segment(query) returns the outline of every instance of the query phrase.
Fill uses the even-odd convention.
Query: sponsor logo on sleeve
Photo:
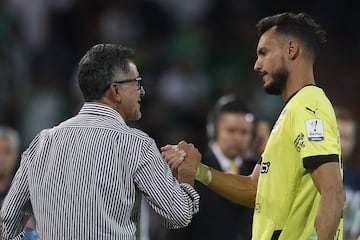
[[[304,141],[304,134],[302,133],[300,133],[296,138],[294,141],[294,144],[297,151],[300,152],[302,148],[306,147],[305,146]]]
[[[261,172],[260,170],[261,174],[263,174],[268,173],[270,166],[270,162],[262,162],[261,165]]]
[[[321,119],[314,118],[316,119],[310,119],[306,120],[305,124],[306,128],[307,135],[308,141],[318,142],[319,141],[323,141],[324,139],[324,132],[323,123]]]
[[[306,110],[314,114],[316,114],[316,112],[318,109],[319,108],[314,109],[308,108],[310,107],[305,107]]]

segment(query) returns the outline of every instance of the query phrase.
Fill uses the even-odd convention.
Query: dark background
[[[280,97],[263,94],[261,82],[253,71],[253,67],[256,57],[257,34],[255,25],[260,18],[285,11],[308,12],[328,33],[328,44],[323,48],[315,67],[315,77],[318,85],[326,91],[333,104],[348,108],[359,120],[360,113],[358,93],[360,89],[358,60],[360,51],[359,21],[355,1],[324,0],[316,1],[214,0],[122,0],[105,0],[101,1],[77,0],[0,0],[0,124],[12,126],[20,132],[24,149],[39,130],[53,126],[77,113],[83,102],[76,81],[76,72],[77,64],[83,54],[94,44],[107,42],[118,43],[134,48],[139,71],[143,78],[146,94],[142,106],[143,118],[139,121],[130,124],[144,130],[157,141],[159,147],[167,143],[176,143],[182,139],[193,142],[201,149],[206,145],[205,125],[207,112],[220,96],[229,93],[238,93],[246,100],[258,117],[273,123],[284,103]]]

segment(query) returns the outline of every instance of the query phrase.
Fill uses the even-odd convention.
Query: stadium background
[[[360,35],[355,1],[325,0],[284,1],[246,0],[138,0],[0,0],[0,124],[12,126],[20,131],[24,149],[39,130],[50,127],[77,113],[83,102],[76,81],[76,66],[82,55],[94,44],[107,42],[118,43],[135,48],[136,60],[146,92],[142,105],[143,118],[139,121],[131,124],[145,131],[158,142],[159,147],[167,143],[175,143],[182,139],[193,142],[201,149],[206,145],[205,127],[206,115],[217,98],[224,94],[231,93],[240,93],[258,116],[272,123],[276,118],[284,102],[278,97],[265,95],[262,89],[261,81],[252,70],[256,57],[257,34],[255,25],[259,19],[267,15],[287,11],[304,11],[310,14],[328,31],[328,43],[321,53],[315,68],[315,74],[318,85],[324,88],[334,104],[344,106],[350,109],[358,119],[360,115],[359,78]]]

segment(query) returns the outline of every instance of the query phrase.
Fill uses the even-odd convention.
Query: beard
[[[264,90],[269,94],[274,95],[280,95],[285,86],[289,74],[288,70],[284,67],[282,67],[272,74],[271,76],[273,79],[273,81],[268,84],[269,85],[264,86]]]

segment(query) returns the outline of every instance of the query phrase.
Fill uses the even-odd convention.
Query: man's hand
[[[189,144],[182,140],[177,146],[167,145],[161,148],[162,154],[163,157],[177,177],[178,181],[181,183],[187,183],[194,186],[194,180],[199,164],[201,160],[201,155],[197,148],[195,148],[193,144]]]
[[[177,178],[177,171],[179,166],[184,160],[186,156],[186,152],[184,150],[180,150],[177,145],[167,145],[161,148],[161,152],[162,156],[164,159],[168,164],[172,171],[175,177],[176,176]]]

